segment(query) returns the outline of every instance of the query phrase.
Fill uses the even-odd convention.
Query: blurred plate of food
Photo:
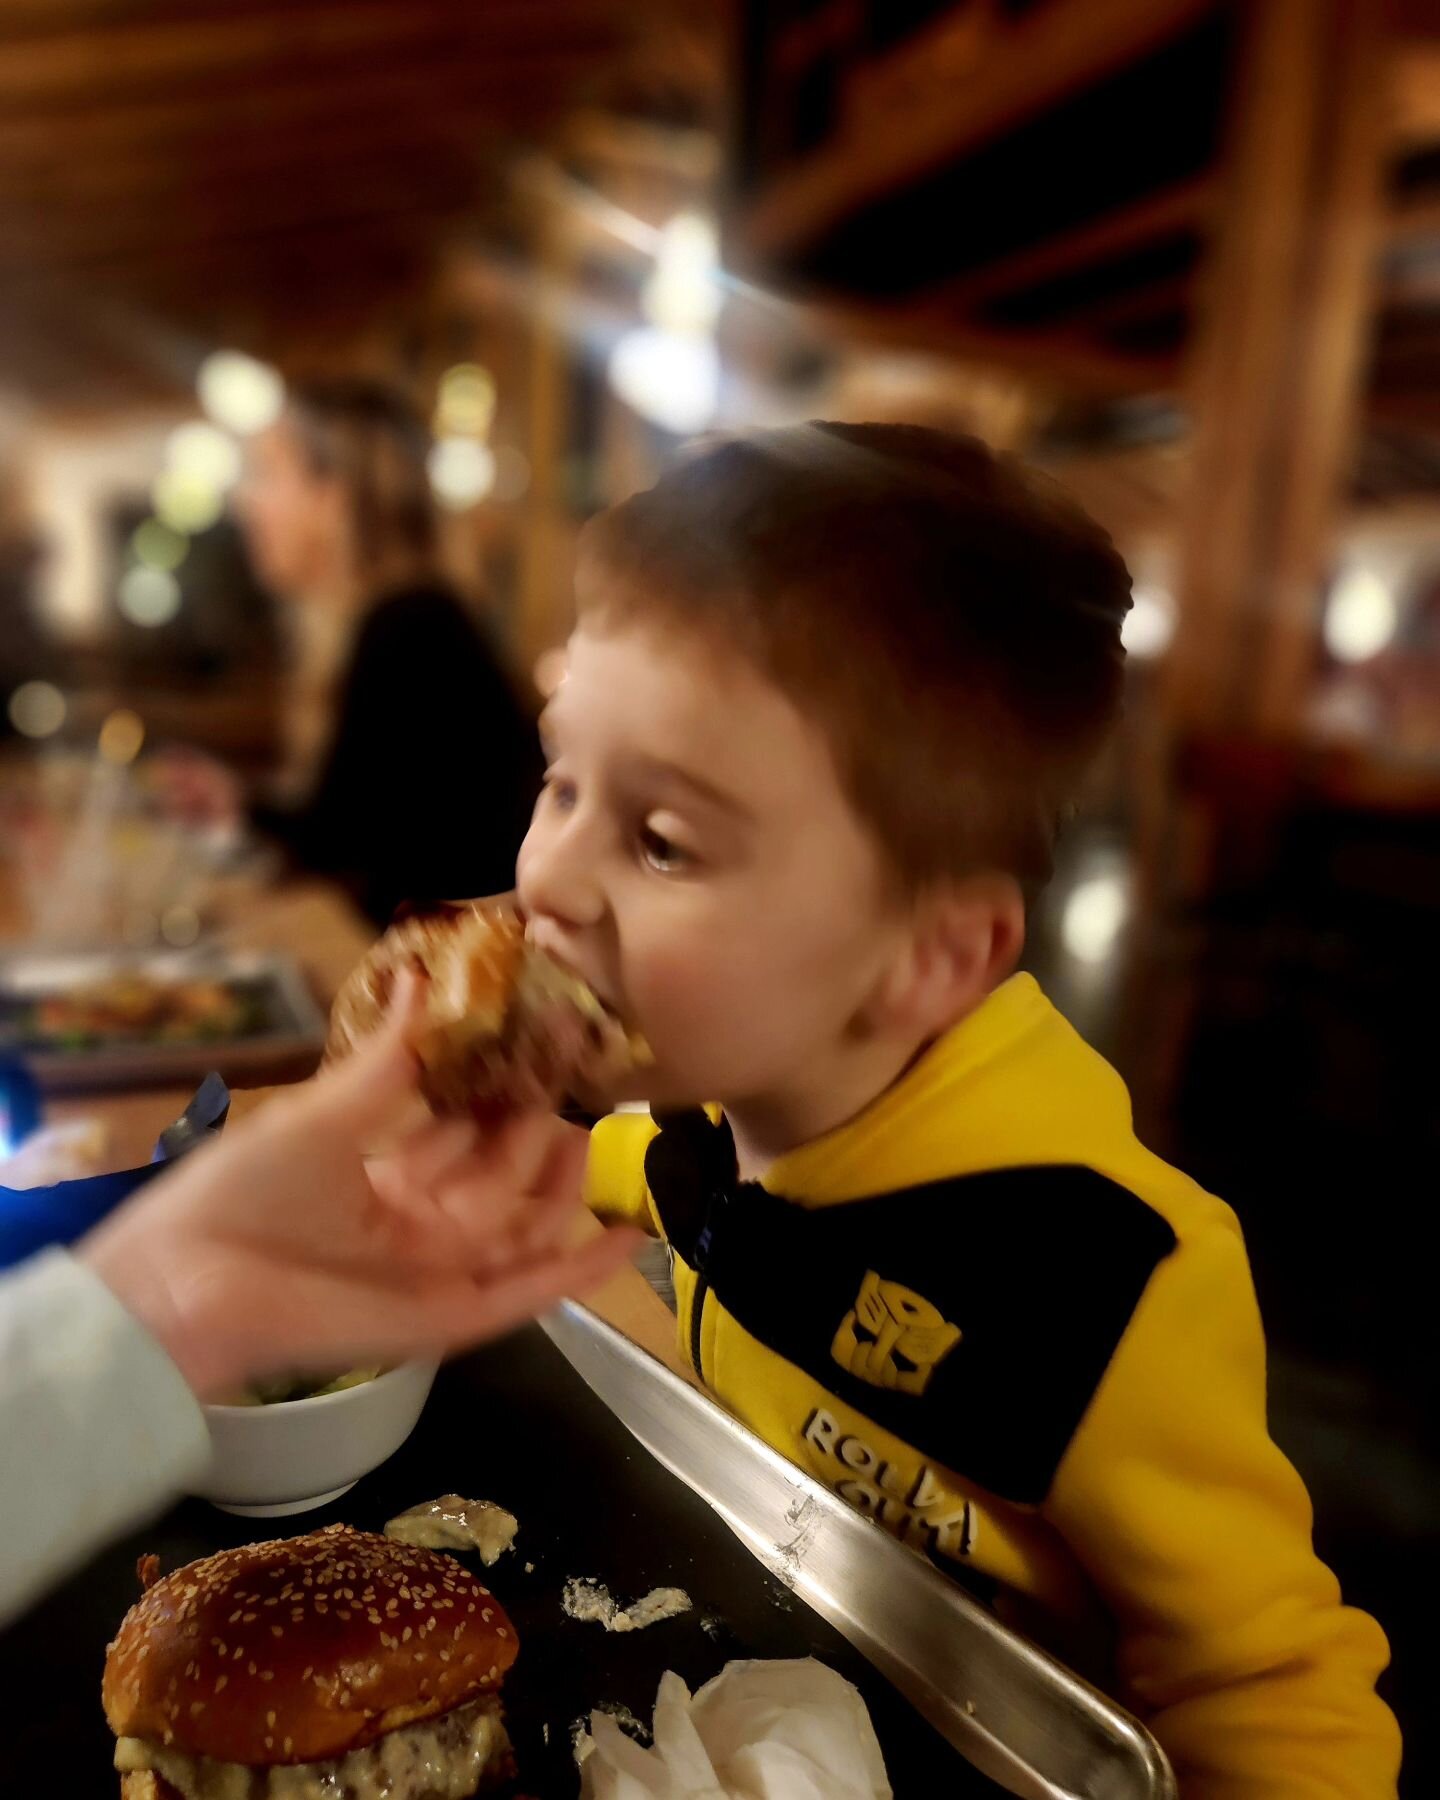
[[[293,1076],[316,1064],[323,1047],[327,1022],[294,961],[274,953],[203,949],[189,952],[18,952],[0,957],[0,1055],[20,1056],[49,1093],[182,1082],[217,1069],[226,1079]]]

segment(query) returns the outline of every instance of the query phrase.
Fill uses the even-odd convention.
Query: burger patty
[[[382,1025],[398,972],[417,965],[427,975],[427,995],[410,1045],[418,1058],[420,1092],[435,1114],[461,1116],[551,1107],[572,1092],[601,1091],[651,1060],[647,1047],[580,977],[525,938],[523,921],[513,910],[476,901],[450,905],[438,914],[406,919],[386,933],[345,982],[333,1006],[327,1056],[342,1057]]]
[[[498,1697],[487,1695],[438,1716],[390,1731],[366,1747],[336,1759],[313,1763],[256,1767],[196,1757],[137,1738],[119,1739],[114,1763],[118,1771],[153,1770],[187,1800],[463,1800],[510,1771],[510,1754]]]

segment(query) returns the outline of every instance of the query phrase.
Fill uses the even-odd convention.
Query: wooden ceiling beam
[[[283,362],[295,333],[311,315],[324,312],[354,323],[389,307],[397,294],[422,292],[436,265],[435,245],[402,228],[381,233],[372,222],[360,231],[332,221],[307,236],[293,232],[210,246],[197,264],[158,259],[105,271],[118,316],[111,349],[136,361],[181,368],[180,380],[192,375],[201,354],[216,344],[233,342]],[[83,293],[85,276],[65,271],[37,281],[17,298],[41,305],[55,295]]]
[[[382,0],[348,0],[344,5],[308,3],[275,11],[255,7],[200,21],[128,22],[11,43],[0,57],[0,108],[8,115],[76,103],[90,106],[99,95],[172,94],[179,83],[229,88],[252,77],[277,82],[289,76],[324,83],[417,54],[500,62],[510,52],[534,55],[550,33],[557,48],[603,49],[619,42],[613,7],[607,22],[592,14],[584,28],[572,0],[526,0],[480,7],[457,6],[446,0],[412,0],[403,8]]]
[[[369,72],[331,84],[308,79],[252,86],[238,85],[222,95],[175,95],[154,103],[97,104],[72,113],[48,113],[20,119],[0,115],[0,170],[53,169],[57,164],[148,155],[192,159],[204,144],[251,136],[313,133],[321,146],[331,135],[358,134],[387,120],[405,121],[419,134],[429,130],[483,132],[490,123],[504,124],[520,114],[531,120],[546,101],[562,99],[568,83],[594,64],[588,53],[559,53],[529,60],[518,68],[499,63],[487,68],[456,62],[453,58],[405,63],[389,70]]]
[[[8,240],[0,252],[0,279],[13,291],[84,271],[91,272],[154,262],[200,265],[206,255],[216,249],[307,233],[364,233],[373,229],[387,231],[406,222],[418,234],[434,237],[438,222],[465,217],[465,204],[457,195],[417,194],[411,189],[367,201],[292,187],[290,204],[282,205],[271,196],[247,212],[237,210],[181,232],[169,227],[136,229],[130,221],[108,236],[88,231],[63,241],[17,247]]]
[[[292,19],[296,11],[295,0],[165,0],[7,0],[0,17],[0,47],[54,38],[59,35],[104,29],[116,32],[189,28],[200,22],[233,21],[239,13],[250,19]],[[485,0],[484,17],[502,27],[529,15],[542,16],[550,27],[568,16],[579,22],[613,20],[617,9],[612,0],[539,0],[531,7],[523,0]],[[361,11],[385,6],[387,0],[307,0],[307,11]],[[427,0],[434,9],[444,8],[447,0]]]
[[[1367,401],[1367,417],[1376,424],[1440,437],[1440,388],[1429,392],[1411,390],[1391,392],[1381,391],[1372,394]]]
[[[1406,41],[1393,49],[1390,80],[1395,140],[1403,153],[1440,143],[1440,41]]]
[[[1029,289],[1191,228],[1203,228],[1213,208],[1217,187],[1212,177],[1198,177],[1158,191],[1139,200],[927,289],[927,300],[938,309],[968,312],[1003,296]]]
[[[1437,370],[1440,366],[1440,329],[1426,333],[1417,332],[1402,339],[1393,339],[1381,347],[1372,362],[1370,376],[1375,393],[1389,392],[1418,383],[1426,387],[1440,386]]]
[[[459,221],[467,215],[467,205],[452,195],[416,208],[412,194],[386,196],[348,194],[335,188],[304,192],[286,203],[277,194],[264,205],[165,222],[127,216],[109,230],[83,229],[26,239],[10,234],[0,252],[0,281],[21,285],[50,273],[109,270],[173,256],[197,255],[213,245],[256,240],[311,228],[324,231],[335,223],[363,230],[372,220],[382,227],[409,213],[433,230],[437,219]]]
[[[340,338],[423,290],[436,261],[432,223],[407,216],[390,220],[334,220],[150,256],[144,263],[116,264],[103,270],[105,304],[97,310],[95,270],[34,273],[24,285],[6,280],[7,319],[34,321],[29,331],[0,335],[0,355],[13,364],[25,343],[60,338],[83,363],[103,360],[145,368],[154,378],[186,386],[201,352],[218,342],[234,341],[283,363],[298,334],[329,318]],[[84,344],[64,323],[79,314],[85,320]],[[27,387],[21,358],[18,386]]]
[[[1177,529],[1178,632],[1163,675],[1167,711],[1176,724],[1289,738],[1297,733],[1314,656],[1324,567],[1362,407],[1383,235],[1383,182],[1391,152],[1383,20],[1372,0],[1258,0],[1247,10],[1226,170],[1227,200],[1205,278],[1204,308],[1190,356],[1191,476]]]
[[[1195,304],[1198,283],[1191,273],[1107,296],[1065,311],[1054,323],[1066,332],[1110,332],[1177,310],[1187,310]],[[1440,265],[1429,267],[1398,270],[1385,277],[1379,290],[1384,305],[1398,308],[1440,305]]]
[[[1187,273],[1104,295],[1065,310],[1055,322],[1067,332],[1108,332],[1127,327],[1179,310],[1186,310],[1193,300],[1195,283],[1193,274]]]
[[[817,239],[842,216],[991,140],[1165,43],[1208,9],[1212,0],[1053,0],[995,38],[981,68],[964,61],[951,84],[938,82],[935,102],[894,118],[890,136],[878,142],[871,132],[842,131],[830,145],[772,183],[742,222],[742,236],[751,255],[763,260]]]
[[[880,307],[833,301],[815,301],[805,308],[820,326],[830,326],[841,339],[855,339],[993,364],[1054,390],[1106,396],[1161,391],[1173,386],[1180,376],[1180,358],[1173,355],[1131,355],[1109,349],[1075,332],[1002,330],[951,317],[937,317],[927,310]]]
[[[0,309],[0,382],[49,404],[56,397],[103,405],[111,392],[123,401],[140,393],[177,395],[188,392],[200,353],[218,342],[235,341],[288,367],[313,365],[370,330],[374,322],[401,307],[412,311],[428,285],[429,263],[412,242],[379,240],[372,234],[367,241],[368,284],[363,290],[353,281],[336,282],[325,262],[298,260],[288,271],[291,289],[281,304],[273,293],[269,304],[227,286],[221,301],[213,290],[170,292],[155,280],[125,297],[125,311],[104,334],[81,306],[86,291],[69,294],[50,288],[25,310]],[[290,249],[305,254],[306,243],[295,239]],[[333,250],[335,239],[321,239],[323,250]],[[57,310],[64,299],[73,302],[65,314]]]
[[[1385,241],[1391,245],[1402,245],[1433,238],[1440,242],[1440,196],[1431,191],[1411,196],[1394,206],[1389,213],[1385,227]]]
[[[465,130],[445,120],[383,118],[321,134],[309,129],[232,133],[192,140],[183,151],[53,160],[48,166],[13,166],[0,157],[0,237],[29,216],[63,223],[86,216],[98,206],[108,213],[117,203],[137,210],[200,194],[211,204],[225,205],[246,186],[280,176],[288,186],[347,174],[361,178],[369,168],[394,168],[423,183],[430,169],[481,168],[495,151],[494,136],[472,127]]]
[[[1386,305],[1402,310],[1411,307],[1431,309],[1440,307],[1440,261],[1429,265],[1395,269],[1384,280],[1383,297]]]
[[[770,43],[767,54],[777,69],[791,74],[802,70],[823,55],[847,47],[854,39],[863,22],[857,0],[824,0],[821,4],[791,22]]]

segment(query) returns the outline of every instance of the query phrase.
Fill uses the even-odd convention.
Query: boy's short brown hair
[[[845,788],[908,884],[1000,868],[1033,886],[1049,876],[1057,827],[1118,713],[1123,671],[1120,625],[1130,605],[1130,575],[1106,533],[1054,486],[974,439],[914,426],[818,423],[704,441],[677,460],[655,485],[593,520],[582,541],[578,587],[582,614],[678,622],[713,634],[746,654],[827,732]]]

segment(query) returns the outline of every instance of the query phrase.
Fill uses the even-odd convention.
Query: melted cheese
[[[427,1800],[465,1800],[502,1758],[509,1745],[496,1701],[486,1698],[432,1719],[391,1731],[364,1749],[324,1762],[260,1768],[186,1756],[178,1751],[136,1738],[120,1738],[114,1764],[121,1773],[152,1769],[188,1800],[396,1800],[397,1796],[425,1794]]]
[[[607,1631],[625,1633],[641,1629],[692,1610],[692,1601],[684,1590],[672,1587],[657,1588],[633,1602],[629,1607],[621,1608],[605,1586],[597,1581],[585,1578],[573,1578],[565,1584],[562,1597],[562,1608],[569,1617],[579,1621],[600,1623]]]
[[[453,1493],[409,1509],[386,1523],[385,1535],[392,1540],[422,1548],[445,1551],[477,1549],[485,1566],[492,1566],[512,1545],[519,1523],[510,1513],[488,1501],[471,1501]]]
[[[611,1629],[621,1632],[643,1629],[655,1623],[678,1616],[691,1610],[692,1602],[685,1590],[673,1587],[656,1588],[627,1607],[617,1612]]]

